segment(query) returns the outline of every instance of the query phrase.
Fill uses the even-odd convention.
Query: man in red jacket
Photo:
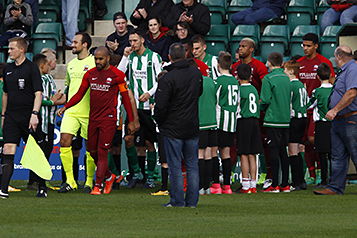
[[[90,111],[88,131],[88,143],[87,147],[95,161],[97,166],[95,185],[91,193],[93,195],[101,195],[102,185],[105,179],[104,194],[109,194],[116,176],[109,171],[108,166],[108,152],[110,148],[116,128],[117,117],[118,93],[120,91],[123,103],[128,116],[128,130],[131,135],[135,131],[134,118],[132,108],[130,101],[124,73],[109,64],[110,56],[107,47],[98,47],[95,53],[95,59],[96,67],[88,71],[84,76],[80,87],[78,91],[65,106],[58,111],[58,115],[62,116],[66,109],[71,107],[79,102],[90,87]]]

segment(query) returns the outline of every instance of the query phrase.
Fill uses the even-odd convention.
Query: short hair
[[[181,26],[181,27],[186,29],[189,30],[190,28],[189,24],[187,22],[183,22],[182,21],[178,22],[177,24],[175,24],[174,28],[175,32],[177,30],[177,26]]]
[[[148,19],[147,23],[148,22],[151,20],[155,19],[161,27],[162,23],[162,21],[159,17],[155,16],[153,16],[149,18]]]
[[[246,41],[251,43],[251,47],[255,49],[256,45],[255,41],[251,38],[247,37],[244,38],[240,40],[242,41],[239,42]]]
[[[281,54],[277,52],[272,52],[268,57],[267,61],[269,61],[272,65],[273,66],[281,66],[283,62],[283,58],[282,54]]]
[[[283,66],[285,68],[293,70],[293,74],[296,75],[298,75],[300,67],[300,63],[295,60],[290,60],[286,62],[285,62]]]
[[[129,33],[129,35],[133,35],[136,34],[140,36],[141,38],[145,38],[145,32],[142,30],[138,28],[135,29]]]
[[[48,62],[47,59],[47,57],[43,54],[36,54],[33,58],[33,63],[34,63],[39,67],[41,66],[39,65],[46,64]]]
[[[43,48],[40,53],[46,56],[48,60],[56,60],[56,51],[54,49],[50,48]]]
[[[327,80],[329,79],[331,74],[331,70],[328,64],[326,63],[322,63],[318,66],[317,70],[317,74],[320,78],[322,80]]]
[[[170,56],[172,61],[176,61],[181,59],[185,59],[186,52],[184,47],[183,44],[179,43],[174,43],[170,46],[169,51],[169,56]]]
[[[110,57],[109,64],[116,67],[118,66],[122,58],[122,56],[117,54],[112,53],[111,55],[110,53]]]
[[[10,44],[10,42],[15,42],[17,43],[17,47],[19,48],[23,48],[25,53],[26,52],[27,52],[28,47],[28,43],[27,40],[21,37],[16,37],[12,38],[8,40]]]
[[[251,76],[251,71],[252,71],[250,66],[247,64],[240,64],[239,66],[238,64],[237,71],[238,79],[243,80],[249,80]]]
[[[229,70],[231,66],[232,60],[232,59],[231,55],[227,52],[221,51],[219,54],[218,59],[218,63],[221,68],[227,70]]]
[[[0,63],[0,78],[3,78],[3,74],[5,69],[6,63]]]
[[[206,45],[206,42],[203,36],[199,35],[194,35],[191,39],[192,45],[195,43],[200,43],[204,45],[205,43]]]
[[[78,32],[74,35],[81,35],[82,37],[82,44],[87,43],[87,49],[90,49],[92,42],[92,40],[89,34],[85,32]]]
[[[114,22],[118,19],[125,19],[123,20],[127,21],[127,18],[124,12],[116,12],[113,16],[113,22]]]
[[[318,44],[318,36],[314,33],[308,33],[306,34],[302,37],[303,42],[304,41],[311,41],[315,44]]]

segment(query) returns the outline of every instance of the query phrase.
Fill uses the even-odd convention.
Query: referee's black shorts
[[[24,114],[25,113],[10,112],[6,112],[5,117],[3,129],[4,144],[10,143],[13,144],[19,144],[21,140],[21,138],[25,141],[27,141],[30,132],[29,129],[29,124],[31,116],[31,112]],[[38,125],[38,129],[41,129],[40,125]]]

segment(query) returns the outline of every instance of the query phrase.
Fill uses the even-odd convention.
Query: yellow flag
[[[21,161],[21,163],[23,167],[31,170],[35,173],[40,177],[46,180],[50,180],[52,177],[52,173],[50,165],[45,156],[43,152],[32,136],[33,135],[29,135],[23,154]]]

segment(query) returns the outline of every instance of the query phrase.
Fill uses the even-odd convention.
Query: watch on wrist
[[[39,115],[39,112],[35,110],[31,112],[33,113],[31,114],[38,115]]]

